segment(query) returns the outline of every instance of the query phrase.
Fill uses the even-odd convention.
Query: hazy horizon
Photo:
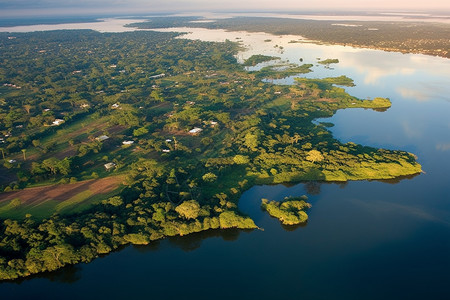
[[[440,0],[431,0],[426,2],[415,0],[344,0],[324,0],[319,3],[301,0],[282,0],[278,1],[260,0],[230,0],[226,2],[221,2],[210,0],[168,0],[162,3],[154,0],[97,0],[93,1],[83,0],[0,0],[0,15],[6,17],[83,15],[116,14],[120,15],[131,14],[160,13],[193,12],[219,11],[236,12],[240,11],[253,12],[291,12],[295,13],[317,11],[317,12],[346,11],[373,12],[381,11],[422,12],[450,12],[450,3],[444,3]]]

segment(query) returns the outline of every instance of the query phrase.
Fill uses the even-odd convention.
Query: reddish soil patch
[[[96,135],[100,132],[106,129],[109,133],[109,135],[119,133],[117,132],[123,131],[126,127],[121,125],[117,125],[109,126],[108,128],[108,125],[104,123],[100,123],[94,124],[96,123],[92,124],[91,124],[87,127],[83,127],[73,132],[69,133],[65,135],[65,139],[68,139],[75,138],[85,133],[95,136]]]
[[[64,150],[53,154],[51,155],[59,159],[64,159],[66,157],[71,157],[76,155],[77,154],[74,148],[70,146]]]
[[[59,201],[64,201],[69,199],[84,191],[89,190],[95,195],[98,194],[105,194],[115,190],[124,179],[120,176],[114,176],[101,179],[84,181],[71,184],[64,184],[31,188],[18,191],[4,193],[0,194],[0,203],[10,201],[16,198],[20,198],[23,204],[38,204],[46,200],[51,199]]]
[[[108,128],[107,129],[108,133],[112,135],[112,134],[116,134],[120,132],[125,130],[126,128],[125,126],[119,125],[114,125]]]

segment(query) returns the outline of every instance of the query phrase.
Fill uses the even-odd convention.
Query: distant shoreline
[[[23,17],[19,18],[6,18],[0,18],[0,28],[5,27],[25,26],[42,25],[57,25],[71,23],[88,23],[101,22],[100,18],[94,17],[56,17],[58,18],[52,17],[37,17],[27,18]]]
[[[230,30],[231,31],[264,32],[276,35],[299,35],[320,43],[403,53],[421,54],[446,58],[450,58],[450,45],[446,37],[450,29],[450,16],[445,15],[390,13],[372,15],[350,14],[324,15],[314,14],[306,15],[255,13],[228,13],[224,14],[206,13],[191,13],[160,16],[145,16],[92,18],[94,17],[77,18],[73,17],[61,18],[8,19],[0,20],[0,31],[9,33],[56,30],[94,30],[100,32],[121,32],[176,27],[187,27]],[[165,17],[170,20],[160,24],[161,17]],[[15,26],[4,26],[13,22]],[[413,30],[408,24],[412,24]],[[172,24],[173,20],[178,21]]]

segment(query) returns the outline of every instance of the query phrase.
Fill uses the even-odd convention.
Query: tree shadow
[[[416,174],[400,176],[395,178],[390,179],[386,179],[374,180],[379,182],[391,184],[397,184],[404,180],[410,180],[420,175],[422,173],[416,173]]]
[[[306,227],[308,222],[307,221],[305,222],[294,225],[287,225],[281,224],[281,226],[284,230],[288,232],[292,232],[300,228],[302,228]]]
[[[168,240],[170,244],[181,249],[186,252],[189,252],[197,249],[201,247],[202,242],[206,239],[213,238],[217,238],[217,237],[221,238],[225,241],[231,242],[237,240],[239,236],[242,231],[252,231],[250,230],[230,229],[224,230],[219,229],[215,230],[209,230],[191,234],[184,236],[179,236],[169,237]]]
[[[46,279],[52,282],[64,283],[69,284],[74,283],[81,279],[81,272],[82,268],[79,263],[75,265],[69,265],[57,270],[53,271],[49,271],[28,276],[24,278],[15,279],[10,281],[11,282],[19,285],[27,281],[37,279]]]

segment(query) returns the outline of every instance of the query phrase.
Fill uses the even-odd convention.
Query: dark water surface
[[[391,98],[393,105],[387,112],[358,109],[343,110],[327,121],[337,125],[330,130],[343,142],[350,141],[372,146],[406,150],[416,154],[426,174],[393,182],[351,182],[344,184],[311,182],[289,186],[256,186],[244,193],[239,202],[240,209],[251,216],[264,231],[215,231],[164,240],[145,247],[128,247],[87,264],[81,264],[21,281],[0,284],[0,299],[245,299],[450,299],[450,61],[437,58],[340,47],[332,48],[326,46],[294,44],[290,50],[286,44],[285,56],[291,52],[304,58],[306,63],[316,57],[340,59],[340,63],[329,70],[317,65],[314,75],[321,77],[345,74],[355,79],[356,87],[348,90],[361,98],[381,96]],[[279,201],[289,195],[296,196],[306,194],[313,205],[309,212],[309,221],[305,226],[286,227],[260,210],[261,197]]]

